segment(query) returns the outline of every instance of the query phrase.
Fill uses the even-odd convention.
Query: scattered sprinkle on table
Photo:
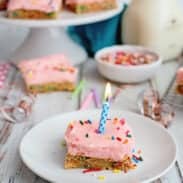
[[[102,175],[100,175],[99,177],[98,175],[98,180],[102,181],[106,179],[106,177]]]
[[[121,173],[121,170],[115,169],[114,168],[113,173],[117,174]]]
[[[96,172],[103,170],[100,168],[88,168],[90,169],[86,169],[81,172],[85,173]]]
[[[62,140],[61,145],[63,147],[67,146],[66,145],[66,144],[65,140]]]

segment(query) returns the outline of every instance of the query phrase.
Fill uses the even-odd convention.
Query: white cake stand
[[[10,56],[10,60],[16,63],[23,59],[28,59],[45,55],[56,53],[64,53],[72,60],[74,65],[79,64],[87,59],[87,55],[83,48],[73,42],[69,36],[65,33],[65,27],[69,26],[80,25],[97,22],[108,19],[120,13],[123,7],[123,3],[119,0],[118,4],[118,8],[114,10],[105,11],[98,13],[91,13],[82,15],[78,15],[68,11],[64,11],[60,13],[60,17],[55,20],[15,20],[9,19],[5,16],[5,12],[0,12],[0,24],[7,24],[17,26],[28,27],[30,30],[28,35],[25,39],[21,46]],[[11,40],[8,40],[10,43],[11,45]]]

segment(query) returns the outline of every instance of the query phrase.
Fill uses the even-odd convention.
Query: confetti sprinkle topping
[[[115,169],[114,168],[113,173],[117,174],[121,173],[121,170]]]
[[[83,121],[79,120],[81,121],[79,121],[81,125],[84,125]]]
[[[117,124],[118,122],[118,118],[114,118],[113,123],[113,124]]]
[[[132,160],[135,164],[139,164],[138,163],[143,161],[143,160],[142,156],[137,156],[134,154],[133,153]],[[140,150],[140,152],[141,152],[141,151]]]
[[[87,123],[92,124],[92,121],[90,120],[87,121],[89,122]]]
[[[69,126],[69,128],[73,129],[74,127],[72,123],[70,123]]]
[[[119,131],[120,129],[120,127],[115,128]]]
[[[127,144],[128,143],[128,139],[124,139],[126,140],[122,143],[124,144]]]
[[[125,122],[125,120],[120,118],[119,119],[115,118],[111,119],[108,119],[108,124],[110,128],[108,129],[107,127],[106,133],[102,134],[99,135],[97,127],[97,121],[93,121],[89,119],[73,121],[74,122],[69,124],[72,126],[72,123],[75,129],[72,133],[75,133],[81,130],[81,134],[79,133],[78,140],[75,138],[74,140],[76,145],[77,143],[78,145],[77,141],[82,142],[83,140],[85,144],[88,144],[91,140],[91,143],[96,142],[92,140],[96,140],[98,143],[98,139],[107,144],[108,142],[109,146],[110,147],[117,146],[119,145],[120,149],[119,147],[117,154],[122,148],[126,149],[130,147],[128,151],[130,155],[128,158],[131,164],[131,168],[129,169],[135,169],[135,168],[139,163],[143,161],[142,155],[141,154],[141,150],[138,150],[134,149],[133,134],[131,130]],[[122,167],[122,164],[119,164],[119,166],[115,163],[114,167],[113,165],[114,170],[112,170],[112,172],[117,174],[124,171],[121,167]],[[96,171],[101,171],[101,169],[99,168],[90,168],[90,166],[85,166],[86,170],[83,171],[83,173],[95,172]],[[105,176],[101,176],[98,178],[99,176],[97,175],[96,174],[96,178],[101,180],[105,180]],[[118,121],[118,122],[114,124],[113,121]],[[121,160],[121,156],[119,156],[120,161]],[[115,155],[118,156],[118,154]],[[118,162],[118,160],[115,161]]]
[[[99,177],[98,175],[98,180],[101,180],[102,181],[106,179],[106,177],[102,175],[100,175]]]
[[[142,152],[143,151],[139,150],[138,149],[137,154],[141,154]]]
[[[122,126],[125,124],[125,119],[121,119],[120,122]]]
[[[128,134],[127,135],[128,138],[132,138],[132,135]]]
[[[119,137],[116,137],[116,140],[121,141],[123,140]]]
[[[66,145],[66,144],[65,140],[62,140],[61,145],[63,147],[67,146]]]
[[[84,170],[81,172],[86,173],[95,172],[103,170],[100,168],[91,168],[89,169]]]
[[[125,133],[126,135],[127,136],[130,132],[128,129]]]

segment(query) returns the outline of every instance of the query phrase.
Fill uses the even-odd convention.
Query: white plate
[[[65,170],[63,166],[64,162],[64,157],[66,152],[65,148],[60,145],[64,137],[64,133],[67,127],[68,123],[75,119],[99,119],[100,115],[100,110],[92,110],[90,111],[82,111],[65,114],[47,120],[41,123],[28,132],[28,133],[23,139],[20,146],[20,154],[24,163],[35,173],[48,181],[60,183],[73,183],[77,182],[82,183],[95,183],[99,182],[96,176],[102,175],[107,176],[103,183],[123,183],[148,182],[156,179],[163,175],[174,165],[176,158],[176,145],[172,137],[165,129],[149,119],[139,115],[124,111],[111,111],[110,117],[125,117],[130,126],[132,127],[136,141],[137,147],[142,149],[144,161],[138,165],[137,169],[126,174],[123,173],[115,174],[110,171],[97,172],[95,177],[93,174],[83,174],[81,169]]]
[[[5,16],[6,13],[4,12],[0,12],[0,23],[3,23],[15,25],[30,27],[46,27],[51,26],[49,27],[58,26],[64,26],[79,25],[96,22],[100,21],[105,20],[118,14],[122,11],[124,4],[122,0],[118,0],[118,6],[116,9],[98,12],[99,13],[88,13],[79,15],[70,11],[64,10],[60,13],[59,18],[54,20],[26,20],[10,19]]]

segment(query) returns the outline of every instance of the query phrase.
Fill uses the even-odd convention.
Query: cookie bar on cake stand
[[[23,59],[29,59],[46,55],[58,53],[63,53],[75,62],[71,64],[77,65],[83,62],[87,59],[87,54],[84,49],[75,43],[73,41],[67,34],[65,30],[67,26],[71,26],[82,25],[97,22],[108,19],[118,14],[123,10],[124,4],[119,0],[117,8],[112,10],[105,11],[94,13],[90,13],[79,15],[72,12],[66,10],[62,10],[57,19],[41,20],[17,19],[10,19],[6,17],[6,12],[0,12],[0,24],[6,24],[14,26],[18,26],[25,27],[29,29],[29,33],[20,47],[16,49],[14,53],[8,58],[15,63],[17,63]]]

